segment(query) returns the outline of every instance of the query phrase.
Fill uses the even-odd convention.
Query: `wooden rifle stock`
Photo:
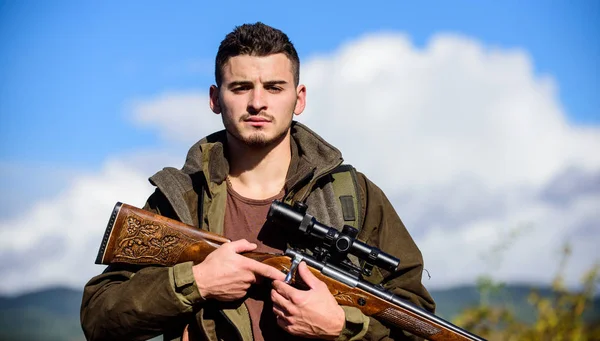
[[[195,264],[202,262],[209,254],[222,244],[231,241],[226,238],[160,215],[125,204],[117,203],[112,213],[96,260],[96,264],[105,264],[124,263],[128,264],[170,266],[180,263],[191,261]],[[390,301],[357,287],[352,287],[328,276],[313,267],[308,266],[312,273],[327,285],[330,291],[340,305],[357,307],[366,315],[399,327],[411,333],[432,341],[445,340],[454,341],[485,340],[454,325],[389,293]],[[289,273],[292,261],[290,257],[280,254],[248,252],[243,255],[274,267],[285,273]]]

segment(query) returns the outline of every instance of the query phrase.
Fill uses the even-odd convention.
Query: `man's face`
[[[213,85],[210,90],[210,107],[217,114],[222,114],[222,119],[229,138],[233,138],[249,146],[262,147],[277,143],[288,136],[293,114],[299,115],[304,109],[306,91],[303,85],[295,86],[291,61],[283,54],[276,54],[262,57],[243,55],[230,58],[223,67],[222,74],[222,85],[218,88]]]

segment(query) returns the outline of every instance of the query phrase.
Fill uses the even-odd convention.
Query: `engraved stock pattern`
[[[342,292],[338,291],[337,293],[333,293],[334,298],[341,304],[345,303],[349,305],[356,305],[358,300],[358,299],[355,302],[352,298],[358,296],[358,298],[364,298],[366,301],[367,297],[366,296],[353,294],[352,295]]]
[[[414,334],[418,334],[425,337],[429,337],[441,332],[441,330],[427,323],[417,319],[408,314],[396,309],[391,308],[387,308],[374,316],[379,317],[392,323],[399,326],[410,326],[415,329]]]
[[[114,258],[114,262],[122,262],[140,264],[167,264],[175,262],[184,249],[195,242],[194,240],[179,232],[161,224],[151,221],[144,220],[138,216],[132,214],[126,218],[118,240],[118,245],[115,251]]]

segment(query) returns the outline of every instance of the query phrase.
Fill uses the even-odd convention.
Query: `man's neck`
[[[244,197],[258,200],[272,197],[280,193],[284,186],[288,170],[291,160],[290,136],[288,135],[277,143],[271,146],[267,146],[263,148],[250,147],[228,136],[229,181],[235,191]]]

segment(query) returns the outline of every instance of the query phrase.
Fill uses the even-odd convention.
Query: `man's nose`
[[[261,111],[266,109],[266,102],[265,92],[261,89],[255,89],[251,92],[251,96],[248,105],[249,109],[248,107],[250,113],[258,113]]]

